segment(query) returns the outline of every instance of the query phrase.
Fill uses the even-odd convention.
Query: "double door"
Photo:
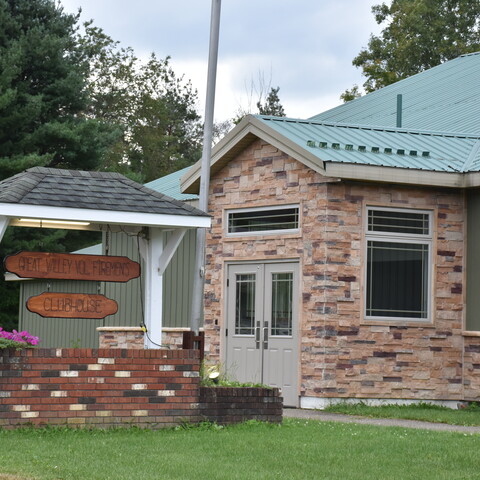
[[[281,389],[285,406],[298,406],[298,368],[297,341],[298,319],[298,300],[299,284],[297,263],[232,264],[228,266],[227,281],[226,362],[227,375],[241,382],[261,383]]]

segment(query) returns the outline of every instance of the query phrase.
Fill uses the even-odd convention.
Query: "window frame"
[[[225,209],[225,236],[231,238],[249,236],[279,235],[288,235],[300,233],[301,213],[300,204],[286,204],[288,205],[265,206],[259,207],[241,208]],[[240,213],[259,212],[264,211],[266,212],[280,210],[284,210],[287,209],[297,209],[298,224],[297,228],[289,229],[280,229],[264,230],[248,232],[229,232],[230,216],[231,214]]]
[[[403,324],[407,322],[415,324],[425,324],[432,323],[432,296],[433,274],[434,269],[433,260],[433,243],[434,239],[433,210],[405,208],[386,207],[382,206],[368,205],[365,210],[364,233],[364,272],[363,317],[365,322],[379,322],[386,323],[391,325],[397,323]],[[368,298],[367,300],[369,277],[369,267],[368,263],[369,247],[370,242],[377,242],[419,245],[425,245],[428,247],[427,262],[427,274],[425,290],[426,302],[426,317],[421,318],[415,317],[402,316],[368,315],[367,310]],[[419,234],[396,232],[373,231],[369,230],[369,211],[403,212],[408,213],[424,214],[428,215],[428,234]]]

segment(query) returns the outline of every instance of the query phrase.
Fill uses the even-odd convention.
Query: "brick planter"
[[[250,388],[240,387],[236,388],[228,387],[200,387],[200,414],[203,419],[220,424],[229,424],[238,423],[253,419],[275,423],[281,423],[282,419],[283,400],[278,389],[254,388]]]
[[[199,352],[195,350],[92,349],[38,349],[18,350],[0,350],[0,427],[8,428],[30,424],[35,426],[54,425],[93,427],[135,426],[153,428],[172,426],[186,421],[194,423],[205,419],[223,424],[239,422],[251,419],[274,422],[280,422],[282,418],[282,400],[277,389],[239,388],[199,388]]]

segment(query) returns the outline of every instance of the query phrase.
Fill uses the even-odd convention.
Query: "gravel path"
[[[480,434],[480,426],[466,426],[452,425],[440,423],[433,423],[413,420],[395,419],[372,418],[340,414],[307,409],[287,408],[283,410],[283,416],[290,418],[309,419],[322,421],[364,424],[382,426],[392,426],[406,428],[412,428],[442,431],[457,432],[475,434]]]

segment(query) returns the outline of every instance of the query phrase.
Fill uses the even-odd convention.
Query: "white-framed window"
[[[227,236],[236,236],[266,234],[273,234],[277,233],[282,234],[299,232],[299,205],[284,205],[282,206],[276,206],[252,208],[232,209],[226,211]]]
[[[432,239],[432,211],[383,208],[379,207],[367,207],[366,223],[366,247],[365,320],[393,320],[430,321],[431,315]]]

